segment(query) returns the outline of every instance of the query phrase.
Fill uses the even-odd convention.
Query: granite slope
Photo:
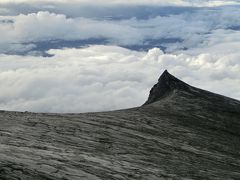
[[[108,112],[73,114],[53,114],[0,111],[0,179],[5,180],[96,180],[104,180],[147,179],[151,180],[172,179],[225,179],[240,180],[240,101],[219,95],[190,86],[165,71],[160,77],[158,82],[152,89],[148,99],[143,106],[131,109]]]

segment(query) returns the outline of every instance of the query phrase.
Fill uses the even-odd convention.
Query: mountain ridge
[[[0,179],[5,180],[63,180],[100,180],[147,179],[151,180],[158,179],[217,179],[240,179],[240,101],[229,98],[193,87],[178,79],[166,71],[160,77],[157,84],[152,88],[148,99],[144,105],[140,107],[129,109],[107,112],[72,114],[56,114],[0,111]]]
[[[209,95],[210,94],[224,98],[229,99],[230,99],[237,102],[239,100],[232,98],[216,93],[202,89],[192,86],[177,78],[168,72],[168,70],[165,70],[159,78],[157,83],[151,88],[148,99],[147,100],[143,105],[143,106],[146,105],[153,103],[160,100],[169,94],[173,91],[176,90],[180,90],[189,92],[190,91],[195,92],[199,91],[204,92],[204,93]]]

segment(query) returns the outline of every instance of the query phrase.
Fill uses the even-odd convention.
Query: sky
[[[230,5],[234,5],[239,4],[240,0],[170,0],[172,1],[166,0],[99,0],[96,4],[96,1],[88,0],[70,0],[72,1],[66,0],[1,0],[1,4],[15,3],[17,4],[21,3],[32,4],[37,4],[41,3],[43,4],[50,3],[59,4],[57,3],[68,4],[70,3],[75,4],[85,4],[90,5],[88,4],[100,6],[103,4],[106,5],[113,5],[117,4],[117,5],[121,4],[132,5],[165,5],[184,6],[197,6],[201,7],[206,6],[217,6]]]
[[[65,0],[0,0],[0,109],[18,111],[70,113],[106,111],[141,106],[146,100],[151,88],[165,69],[175,76],[192,85],[204,89],[240,100],[240,5],[238,0],[228,1],[220,0],[216,1],[198,0],[174,0],[170,2],[165,0],[114,0],[103,0],[98,2],[82,0],[74,0],[70,2]]]

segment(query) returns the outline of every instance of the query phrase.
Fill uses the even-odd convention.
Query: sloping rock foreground
[[[100,179],[104,180],[147,179],[151,180],[172,179],[231,179],[235,180],[240,179],[240,102],[235,100],[192,87],[174,77],[165,71],[151,91],[148,101],[141,107],[130,109],[110,112],[75,114],[44,114],[0,111],[0,180],[95,180]]]

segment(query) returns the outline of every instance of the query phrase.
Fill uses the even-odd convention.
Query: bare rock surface
[[[187,180],[191,179],[236,180],[240,179],[240,101],[229,98],[193,87],[179,80],[165,71],[159,79],[158,83],[154,86],[146,103],[141,107],[131,109],[108,112],[75,114],[54,114],[10,112],[6,111],[0,111],[0,180],[112,180],[138,179],[157,180],[166,179]]]

